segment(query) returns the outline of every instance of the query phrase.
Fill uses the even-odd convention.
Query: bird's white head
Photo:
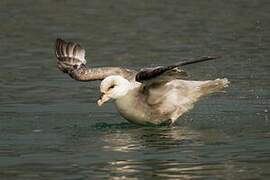
[[[121,76],[117,75],[114,75],[106,77],[101,83],[100,88],[100,90],[101,94],[99,99],[96,103],[100,106],[107,101],[111,99],[117,99],[126,95],[130,89],[130,85],[131,85],[129,81]]]

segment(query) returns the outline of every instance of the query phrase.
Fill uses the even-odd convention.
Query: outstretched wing
[[[67,73],[70,71],[77,69],[83,65],[87,64],[86,63],[85,56],[85,51],[79,44],[72,42],[67,42],[61,39],[57,39],[56,41],[55,48],[55,54],[58,60],[57,63],[59,69],[65,73]]]
[[[205,56],[207,57],[202,57],[197,59],[191,60],[184,60],[175,64],[167,66],[159,66],[155,68],[149,68],[143,69],[136,74],[136,81],[143,83],[143,82],[151,80],[155,78],[158,78],[163,75],[171,71],[173,71],[177,70],[181,74],[183,75],[182,71],[183,70],[179,71],[178,67],[201,62],[217,59],[218,57],[219,56],[214,57],[210,56]],[[178,73],[174,73],[174,75],[178,76],[180,74]],[[177,77],[174,78],[177,79]]]
[[[57,39],[56,41],[55,48],[55,53],[57,60],[57,65],[60,70],[65,73],[67,73],[74,79],[80,81],[89,81],[102,80],[108,76],[113,75],[119,75],[129,80],[134,80],[137,72],[136,71],[125,68],[119,67],[106,67],[94,68],[90,68],[86,66],[85,54],[85,50],[77,43],[71,42],[67,42],[61,39]]]

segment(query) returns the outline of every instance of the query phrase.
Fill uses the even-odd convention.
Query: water
[[[252,1],[162,1],[138,1],[132,0],[124,1],[62,1],[45,0],[39,2],[32,0],[18,1],[20,0],[8,1],[0,1],[0,69],[0,179],[8,180],[13,179],[92,179],[101,178],[118,179],[122,178],[173,179],[270,179],[270,124],[269,120],[270,90],[270,45],[269,30],[270,26],[269,5],[268,0]],[[96,106],[99,82],[76,82],[57,69],[53,50],[54,42],[57,37],[80,42],[87,51],[88,66],[123,66],[137,69],[141,67],[173,63],[181,58],[196,57],[204,55],[222,55],[223,58],[216,62],[203,63],[185,68],[190,74],[191,79],[203,80],[226,77],[232,82],[226,93],[218,93],[202,99],[193,110],[180,118],[175,127],[141,127],[128,123],[117,113],[111,102],[100,108]]]

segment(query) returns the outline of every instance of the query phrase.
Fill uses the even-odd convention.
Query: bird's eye
[[[110,90],[114,88],[115,86],[116,85],[111,85],[108,89]]]

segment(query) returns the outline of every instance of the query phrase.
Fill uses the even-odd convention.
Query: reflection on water
[[[102,147],[105,149],[108,149],[108,151],[131,152],[134,151],[142,151],[147,148],[150,154],[153,148],[153,151],[159,150],[160,153],[168,153],[168,151],[172,151],[174,146],[183,145],[187,145],[187,149],[189,143],[192,142],[193,146],[196,136],[199,136],[190,130],[187,130],[183,128],[175,127],[170,128],[166,127],[162,128],[153,127],[151,128],[139,128],[127,131],[128,132],[117,131],[109,134],[105,134],[102,138],[103,141],[106,142],[106,146]],[[147,154],[147,152],[144,153]],[[177,146],[176,149],[177,151]]]
[[[46,0],[40,1],[28,0],[22,1],[15,0],[11,1],[0,1],[0,41],[0,179],[25,179],[29,180],[36,179],[122,179],[127,178],[152,179],[269,179],[270,153],[270,126],[269,119],[270,95],[269,46],[270,25],[268,0],[254,1],[250,0],[242,1],[165,1],[161,0],[151,1],[122,0],[60,1]],[[226,77],[232,82],[226,93],[216,94],[203,98],[190,113],[186,114],[179,119],[175,127],[142,127],[131,124],[120,117],[110,102],[101,108],[96,106],[99,82],[76,82],[57,70],[53,50],[54,41],[57,37],[80,42],[86,49],[88,66],[123,66],[136,69],[147,66],[172,63],[182,58],[196,57],[204,55],[222,55],[219,61],[190,66],[185,68],[192,79],[213,79],[219,77]]]
[[[175,153],[181,149],[181,153],[189,153],[190,157],[192,153],[192,147],[200,146],[202,144],[199,140],[199,134],[187,129],[183,128],[176,127],[172,128],[164,127],[166,128],[158,128],[141,128],[133,129],[130,131],[124,132],[118,131],[109,134],[105,134],[102,139],[106,142],[106,146],[102,147],[107,151],[117,151],[125,153],[131,152],[143,152],[144,156],[149,156],[154,155],[158,150],[159,154],[158,157],[166,156],[166,154]],[[105,168],[107,170],[112,174],[118,174],[116,175],[124,178],[133,176],[137,174],[144,174],[147,176],[159,177],[182,178],[187,178],[185,179],[195,177],[186,172],[193,170],[198,170],[202,167],[192,167],[188,168],[185,164],[180,163],[174,159],[164,160],[157,160],[153,158],[147,159],[142,158],[141,162],[133,159],[121,160],[112,161],[108,163]]]
[[[57,178],[62,177],[80,178],[93,177],[118,179],[135,177],[140,178],[148,177],[165,178],[180,178],[187,179],[212,177],[219,178],[229,178],[239,177],[243,178],[252,177],[256,178],[259,177],[258,170],[264,172],[268,167],[270,151],[269,145],[261,148],[262,144],[267,145],[270,133],[252,134],[243,137],[240,132],[237,136],[232,136],[219,130],[196,130],[185,127],[139,127],[123,123],[121,124],[110,124],[108,129],[104,124],[102,127],[80,125],[78,126],[67,126],[63,128],[58,128],[51,132],[45,131],[21,137],[21,142],[17,146],[11,145],[6,145],[6,151],[1,151],[0,158],[9,166],[3,168],[0,174],[6,177],[34,178],[41,177],[53,177]],[[58,142],[22,142],[33,138],[38,140],[49,140],[52,134],[56,135]],[[254,168],[254,163],[261,165]],[[41,139],[36,136],[43,136]],[[15,153],[20,151],[20,155]]]

